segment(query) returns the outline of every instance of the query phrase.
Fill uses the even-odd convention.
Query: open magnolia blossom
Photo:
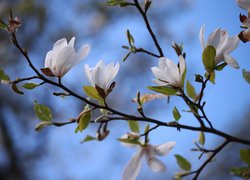
[[[157,78],[152,81],[159,86],[172,86],[176,88],[182,88],[183,86],[183,76],[185,76],[185,74],[186,64],[184,59],[180,54],[179,59],[179,66],[177,65],[171,60],[167,58],[163,57],[159,59],[159,63],[158,67],[152,67],[151,69],[153,73],[153,75]]]
[[[229,65],[232,67],[237,68],[239,68],[239,66],[236,60],[230,55],[228,54],[238,47],[239,41],[239,40],[238,36],[230,37],[228,37],[228,32],[219,28],[209,35],[208,41],[205,43],[204,37],[205,25],[203,25],[200,30],[200,32],[199,36],[201,45],[203,49],[210,45],[214,47],[216,50],[215,65],[217,65],[223,61],[224,61]]]
[[[250,1],[248,0],[236,0],[236,1],[239,6],[240,7],[244,9],[250,9]]]
[[[148,144],[142,147],[143,146],[137,145],[132,145],[128,143],[121,143],[127,147],[134,147],[138,148],[137,152],[134,155],[125,168],[123,172],[123,180],[135,180],[138,175],[140,171],[141,167],[142,158],[145,157],[146,160],[148,165],[152,171],[157,172],[164,172],[166,171],[166,167],[163,163],[163,162],[159,160],[156,156],[165,156],[173,149],[176,144],[176,142],[172,141],[159,145],[154,146],[150,144]]]
[[[107,94],[113,81],[117,74],[120,66],[119,63],[113,64],[115,63],[111,63],[106,66],[104,62],[103,61],[99,61],[95,67],[91,68],[86,63],[85,68],[85,73],[89,82],[90,82],[92,86],[96,88],[97,85],[100,88]]]
[[[53,49],[48,52],[45,59],[45,68],[43,69],[49,68],[52,74],[53,75],[59,77],[63,77],[65,73],[67,73],[72,67],[80,62],[89,54],[90,49],[90,45],[88,44],[83,45],[76,53],[75,48],[74,50],[75,37],[73,37],[69,42],[68,44],[65,38],[59,40],[54,44]]]

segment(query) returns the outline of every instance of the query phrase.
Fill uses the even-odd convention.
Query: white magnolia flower
[[[240,7],[244,9],[250,9],[250,1],[248,0],[236,0],[236,1],[239,6]]]
[[[89,82],[90,82],[93,87],[95,87],[97,86],[104,90],[105,93],[107,93],[112,83],[119,70],[119,63],[113,64],[115,63],[111,63],[106,66],[103,61],[99,61],[95,67],[91,68],[86,63],[85,68],[85,73]]]
[[[179,56],[179,66],[178,66],[171,60],[167,58],[163,57],[159,59],[159,63],[158,67],[152,67],[151,69],[153,73],[153,75],[157,78],[152,81],[159,86],[167,86],[169,85],[174,87],[179,88],[183,87],[183,84],[182,79],[185,72],[186,66],[184,58],[181,56]]]
[[[239,41],[239,40],[238,36],[230,37],[228,37],[228,32],[219,28],[217,29],[212,33],[210,35],[207,42],[205,43],[204,37],[205,25],[203,25],[200,30],[200,32],[199,36],[201,45],[203,49],[210,45],[214,47],[216,50],[215,64],[217,65],[218,64],[224,60],[226,63],[232,67],[237,68],[239,68],[239,66],[236,60],[230,55],[228,54],[238,47]]]
[[[134,154],[132,158],[129,162],[125,168],[123,172],[123,180],[135,180],[138,175],[140,171],[141,167],[142,158],[145,157],[146,160],[148,165],[152,171],[157,172],[164,172],[166,171],[166,167],[161,160],[155,157],[158,156],[165,156],[173,149],[177,142],[171,141],[160,145],[158,145],[154,146],[150,144],[145,145],[147,146],[142,147],[138,145],[135,145],[129,147],[134,147],[136,146],[138,149],[138,151]]]
[[[54,44],[53,49],[48,52],[45,59],[45,68],[49,68],[53,75],[59,77],[63,77],[65,73],[67,73],[73,66],[77,64],[89,54],[90,49],[90,45],[88,44],[83,45],[80,49],[76,52],[74,48],[75,37],[73,37],[69,42],[68,44],[65,38],[59,40]]]

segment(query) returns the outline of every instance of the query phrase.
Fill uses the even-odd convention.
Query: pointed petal
[[[216,50],[217,48],[218,47],[220,43],[221,33],[221,29],[219,28],[217,29],[212,33],[210,35],[208,39],[208,41],[207,45],[210,45],[213,46]]]
[[[151,69],[153,74],[156,78],[161,80],[166,81],[166,72],[163,70],[157,67],[152,67]]]
[[[64,38],[63,38],[59,40],[54,44],[53,48],[53,52],[55,50],[65,48],[63,47],[67,46],[67,40]]]
[[[72,47],[73,48],[74,48],[75,38],[76,37],[71,37],[73,38],[69,41],[68,46]]]
[[[155,172],[165,172],[166,170],[166,166],[163,164],[164,163],[155,157],[151,157],[153,158],[148,158],[147,161],[147,163],[151,170]]]
[[[95,87],[95,83],[93,81],[92,71],[93,71],[89,66],[88,64],[85,64],[84,69],[87,79],[93,87],[94,85]]]
[[[103,76],[104,78],[105,74],[105,63],[104,65],[103,61],[99,61],[98,63],[93,70],[93,81],[95,82],[95,86],[96,85],[103,89],[105,88],[105,84]]]
[[[109,66],[108,64],[105,70],[105,82],[106,86],[105,90],[108,90],[110,86],[117,74],[119,70],[120,64],[119,66],[119,62],[118,64],[117,62],[115,66],[114,63],[110,63]]]
[[[53,55],[53,51],[48,51],[45,58],[45,62],[44,66],[50,68],[52,64],[52,60],[53,56],[51,55]]]
[[[160,156],[164,156],[168,154],[174,147],[176,144],[176,142],[172,141],[159,145],[155,146],[154,149],[155,154],[159,155]]]
[[[167,68],[164,70],[169,73],[167,75],[165,78],[169,80],[168,81],[171,85],[175,86],[179,86],[180,84],[180,77],[179,70],[177,66],[172,60],[168,59],[167,60]]]
[[[239,40],[238,36],[233,36],[235,37],[231,37],[227,39],[227,44],[226,44],[224,49],[225,51],[223,52],[228,53],[229,53],[238,47],[239,43],[240,40]]]
[[[179,66],[180,71],[180,75],[182,78],[183,73],[184,73],[186,68],[186,64],[184,59],[183,56],[180,55],[179,58],[179,64],[180,68]]]
[[[143,154],[143,150],[141,147],[133,156],[131,160],[130,160],[128,164],[125,168],[123,172],[123,180],[135,180],[139,173],[141,168],[141,163]]]
[[[89,44],[86,44],[84,45],[78,50],[77,55],[77,62],[79,62],[83,59],[87,57],[90,51],[91,47]]]
[[[165,69],[166,65],[167,67],[166,60],[168,58],[163,57],[162,56],[159,60],[158,65],[160,69]]]
[[[228,65],[229,65],[234,68],[239,69],[239,65],[237,61],[231,56],[228,54],[224,54],[224,59]]]
[[[199,36],[200,42],[202,48],[205,49],[206,46],[204,38],[205,26],[204,24],[203,24],[200,30]]]
[[[153,79],[152,81],[154,81],[152,82],[159,86],[166,86],[170,84],[165,82],[164,82],[157,79]]]

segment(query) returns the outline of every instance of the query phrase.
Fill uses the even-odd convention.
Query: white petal
[[[64,38],[63,38],[59,40],[54,44],[53,49],[53,51],[59,49],[61,49],[67,46],[67,40]]]
[[[200,30],[199,36],[200,42],[202,48],[205,49],[206,46],[204,38],[205,26],[204,24],[203,24]]]
[[[224,54],[224,59],[228,65],[229,65],[234,68],[239,69],[239,65],[237,61],[231,56],[228,54]]]
[[[239,6],[240,7],[244,9],[250,9],[250,1],[248,0],[236,0],[236,1]]]
[[[95,68],[93,70],[93,81],[95,82],[95,86],[96,85],[103,89],[105,88],[104,75],[105,77],[105,64],[101,61],[99,61]]]
[[[51,55],[53,55],[53,51],[51,50],[52,51],[48,51],[45,58],[45,62],[44,66],[50,68],[52,64],[52,60],[53,56]]]
[[[231,37],[227,39],[227,43],[224,49],[226,50],[223,52],[228,53],[229,53],[238,47],[240,41],[238,37],[239,36],[233,36],[235,37]]]
[[[179,70],[177,66],[172,60],[168,59],[167,60],[167,68],[165,69],[168,73],[166,77],[164,78],[168,79],[168,81],[171,85],[175,86],[179,86],[180,84],[180,77]]]
[[[84,45],[78,50],[77,55],[77,60],[78,62],[87,57],[90,51],[91,47],[89,44],[86,44]]]
[[[160,156],[164,156],[168,154],[174,147],[176,144],[176,142],[172,141],[159,145],[155,146],[154,149],[155,154],[159,155]]]
[[[93,77],[92,79],[93,75],[92,77],[92,71],[93,71],[89,66],[88,64],[85,64],[84,69],[87,79],[91,84],[93,87],[95,84],[93,81]]]
[[[166,86],[170,84],[165,82],[164,82],[157,79],[153,79],[152,81],[154,81],[152,82],[159,86]]]
[[[166,166],[163,164],[164,163],[155,157],[151,157],[153,158],[148,158],[147,161],[147,163],[151,170],[155,172],[165,172],[166,170]]]
[[[167,81],[166,78],[166,72],[163,70],[157,67],[152,67],[151,69],[154,76],[158,79],[165,81]]]
[[[55,63],[55,65],[51,68],[53,68],[52,71],[54,74],[54,75],[62,77],[74,64],[75,58],[75,52],[73,48],[69,47],[65,47],[60,53],[59,55],[58,53],[57,59],[52,60],[54,61],[53,64]]]
[[[131,160],[130,160],[128,164],[125,168],[123,172],[123,180],[135,180],[139,173],[141,168],[141,163],[143,154],[143,150],[141,147],[133,156]]]
[[[218,47],[220,43],[221,33],[221,29],[217,28],[219,29],[217,29],[212,33],[210,35],[208,39],[208,41],[207,45],[210,45],[213,46],[216,50],[217,48]]]
[[[74,48],[75,38],[76,37],[71,37],[73,38],[69,41],[68,46],[72,47],[73,48]]]
[[[180,74],[181,78],[183,74],[184,73],[186,68],[186,64],[184,59],[182,55],[180,55],[179,58]]]
[[[159,60],[158,65],[160,69],[165,69],[166,65],[167,66],[166,62],[167,58],[163,57],[162,56]]]
[[[105,82],[106,86],[105,89],[108,90],[108,89],[116,76],[119,70],[120,65],[119,64],[118,62],[115,66],[114,63],[109,63],[111,64],[108,64],[105,70]]]

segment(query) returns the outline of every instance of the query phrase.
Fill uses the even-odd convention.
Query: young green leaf
[[[6,81],[10,81],[10,79],[8,75],[6,75],[3,69],[0,69],[0,80]]]
[[[104,101],[103,100],[99,95],[98,91],[92,86],[84,86],[83,89],[85,91],[86,95],[93,99],[100,101]]]
[[[189,80],[187,80],[186,87],[187,94],[190,98],[195,99],[197,95],[195,89],[192,84],[191,84]]]
[[[87,142],[94,140],[96,140],[96,138],[89,135],[88,135],[80,142],[81,144]]]
[[[51,122],[45,121],[44,121],[40,122],[40,123],[36,125],[35,129],[36,131],[40,131],[42,129],[47,126],[53,125],[53,123]]]
[[[227,64],[225,61],[224,63],[220,63],[222,64],[216,66],[215,69],[215,70],[220,71],[222,71],[224,68],[225,66],[226,68]]]
[[[42,121],[44,121],[51,122],[52,118],[52,114],[50,109],[47,106],[40,104],[39,105],[37,101],[34,101],[34,110],[37,117]]]
[[[172,112],[173,115],[175,120],[178,121],[181,117],[181,115],[176,107],[177,106],[175,106]]]
[[[38,86],[40,85],[33,83],[26,83],[21,86],[26,89],[31,90],[37,87]]]
[[[240,153],[241,160],[248,164],[249,168],[250,166],[250,149],[242,149],[241,148]]]
[[[250,167],[238,167],[236,168],[232,168],[230,171],[232,175],[238,176],[244,179],[249,179],[250,177]]]
[[[8,29],[8,25],[1,20],[0,21],[0,28],[4,30],[7,30]]]
[[[201,131],[199,134],[198,141],[203,147],[205,143],[205,136],[204,132]]]
[[[145,128],[144,133],[148,132],[150,128],[150,124],[147,124]]]
[[[127,30],[126,33],[129,44],[131,47],[134,47],[134,41],[135,43],[134,39],[129,30]]]
[[[216,54],[216,49],[212,46],[207,46],[204,50],[202,54],[202,60],[206,70],[209,72],[212,72],[214,70],[215,66],[215,61],[214,61]]]
[[[174,155],[176,159],[178,164],[180,167],[181,168],[184,170],[189,171],[191,170],[191,164],[183,157],[180,155],[176,154]]]
[[[244,68],[242,71],[242,74],[245,80],[250,84],[250,71],[246,71]]]
[[[88,127],[89,124],[91,119],[91,110],[87,109],[85,109],[81,114],[81,115],[78,121],[78,125],[76,129],[75,128],[75,132],[76,134],[79,130],[81,132]]]
[[[129,120],[128,123],[131,131],[137,133],[139,133],[139,125],[138,121]]]
[[[132,4],[123,0],[109,0],[105,3],[110,6],[114,6],[119,5],[121,7],[125,7]]]
[[[149,89],[156,92],[161,93],[165,95],[171,96],[169,95],[175,95],[177,92],[177,90],[172,88],[173,87],[159,86],[148,86],[148,90]]]

